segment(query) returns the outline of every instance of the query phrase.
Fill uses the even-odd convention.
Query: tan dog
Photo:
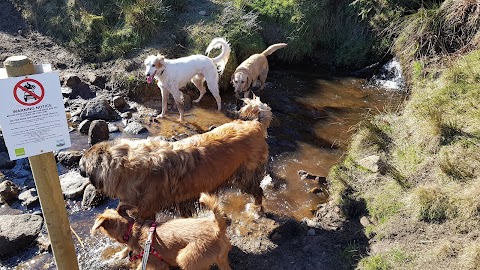
[[[241,63],[237,68],[232,76],[231,81],[234,87],[235,95],[237,98],[241,98],[242,92],[245,99],[249,96],[250,87],[258,80],[260,81],[260,90],[263,90],[265,85],[266,80],[269,69],[268,61],[266,57],[274,52],[279,49],[288,45],[285,43],[279,43],[270,46],[260,54],[255,54],[251,56]]]
[[[151,252],[147,262],[147,269],[167,269],[171,266],[189,270],[202,269],[208,269],[212,264],[216,264],[221,270],[231,269],[228,260],[228,254],[231,248],[230,241],[226,234],[226,223],[224,215],[219,209],[218,198],[202,193],[199,201],[213,211],[215,218],[194,218],[172,219],[158,224],[151,244],[155,253]],[[131,261],[142,258],[137,254],[142,254],[152,221],[135,221],[125,213],[127,208],[125,204],[119,212],[109,209],[97,217],[92,230],[92,236],[98,228],[111,238],[128,246],[131,251]],[[141,270],[141,262],[137,268]]]
[[[201,192],[214,192],[223,187],[233,185],[254,196],[256,207],[261,211],[263,192],[260,186],[260,182],[264,176],[269,154],[266,139],[266,132],[272,117],[271,109],[258,98],[244,100],[246,104],[239,111],[240,118],[249,120],[236,120],[220,126],[208,132],[192,136],[176,142],[167,142],[155,137],[137,140],[131,139],[121,139],[114,141],[97,143],[85,152],[79,163],[81,176],[89,177],[91,183],[98,189],[102,190],[106,195],[120,199],[120,204],[129,204],[137,206],[139,217],[143,219],[154,219],[155,213],[167,209],[184,205],[198,199]],[[189,214],[183,210],[182,215]]]

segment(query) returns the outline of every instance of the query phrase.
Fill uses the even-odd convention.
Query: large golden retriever
[[[167,142],[155,137],[144,139],[121,139],[96,144],[85,152],[79,163],[80,173],[85,177],[89,177],[91,183],[110,197],[120,198],[120,204],[130,204],[138,207],[138,216],[143,219],[153,219],[157,212],[174,207],[181,207],[198,199],[201,192],[214,192],[223,186],[235,186],[254,197],[256,205],[261,212],[263,192],[259,184],[265,174],[265,170],[268,159],[268,146],[266,140],[266,132],[272,117],[271,108],[255,97],[251,99],[244,99],[245,104],[239,111],[240,119],[222,125],[208,132],[192,136],[176,142]]]
[[[241,98],[243,92],[243,97],[246,98],[249,96],[250,88],[258,79],[260,82],[260,90],[263,90],[265,85],[266,80],[269,69],[268,61],[266,57],[274,52],[279,49],[288,45],[285,43],[278,43],[270,46],[265,50],[261,53],[252,55],[240,64],[236,69],[233,74],[231,78],[231,82],[233,85],[236,97]]]
[[[170,266],[188,270],[201,269],[210,269],[211,264],[216,264],[220,270],[230,270],[228,256],[231,246],[229,239],[226,234],[226,219],[219,208],[218,199],[203,192],[199,200],[214,212],[214,218],[177,218],[162,222],[157,222],[155,233],[151,244],[154,252],[150,254],[147,263],[147,269],[168,270]],[[148,239],[149,230],[153,221],[135,220],[127,214],[126,209],[136,209],[129,206],[121,208],[118,212],[109,208],[103,213],[97,216],[95,223],[92,229],[92,235],[99,229],[120,243],[126,244],[131,252],[130,261],[142,261],[144,244]],[[143,264],[139,263],[136,269],[141,270]]]

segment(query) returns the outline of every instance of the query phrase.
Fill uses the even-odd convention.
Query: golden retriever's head
[[[82,157],[79,162],[79,167],[80,173],[82,177],[88,177],[92,185],[96,188],[102,190],[103,188],[103,170],[104,166],[110,164],[111,156],[109,152],[110,142],[101,142],[92,146],[92,147],[85,151]]]
[[[249,89],[250,88],[252,84],[252,80],[247,72],[243,70],[238,70],[240,71],[237,71],[232,75],[231,82],[234,88],[235,96],[238,98],[242,98],[247,97]]]
[[[242,99],[245,104],[239,111],[239,118],[245,120],[251,120],[256,119],[262,123],[265,128],[268,128],[272,119],[273,113],[272,115],[271,108],[265,103],[261,102],[260,98],[254,95],[252,99],[246,98]]]
[[[150,84],[153,80],[155,76],[161,74],[165,69],[165,57],[162,55],[158,54],[157,56],[152,55],[147,57],[144,62],[144,64],[146,68],[145,73],[146,78],[147,76],[147,83],[149,83]]]

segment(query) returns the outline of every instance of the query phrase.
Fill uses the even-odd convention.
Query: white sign
[[[71,143],[58,74],[57,72],[50,72],[39,74],[12,78],[0,79],[0,123],[5,141],[9,154],[11,160],[27,157],[71,147]]]

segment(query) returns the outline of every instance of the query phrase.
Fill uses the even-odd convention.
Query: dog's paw
[[[112,258],[114,260],[122,260],[128,257],[128,256],[130,249],[127,247],[125,247],[125,248],[118,252],[113,255]]]

